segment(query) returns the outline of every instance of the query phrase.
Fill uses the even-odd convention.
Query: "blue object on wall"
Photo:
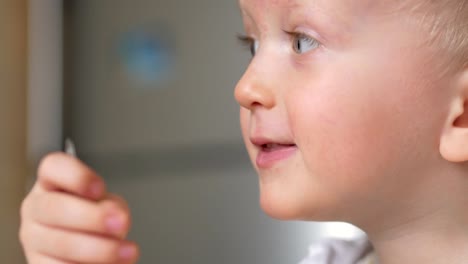
[[[125,69],[132,79],[143,84],[148,85],[157,84],[168,79],[173,67],[174,57],[172,43],[166,34],[159,34],[142,29],[136,29],[123,34],[119,44],[119,53]]]

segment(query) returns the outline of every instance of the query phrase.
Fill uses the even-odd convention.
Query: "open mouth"
[[[279,163],[288,159],[293,156],[297,149],[297,145],[292,143],[266,143],[262,144],[256,145],[258,147],[259,151],[256,158],[256,164],[258,168],[262,169],[266,169],[270,168]]]
[[[282,150],[286,148],[290,148],[295,147],[297,146],[294,144],[288,144],[270,143],[266,143],[268,144],[263,144],[260,146],[262,151],[267,152],[272,152]]]

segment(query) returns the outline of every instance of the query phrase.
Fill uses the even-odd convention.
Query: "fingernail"
[[[118,233],[123,229],[124,225],[124,216],[121,214],[114,213],[107,217],[106,221],[106,225],[107,227],[111,232]]]
[[[122,245],[119,251],[119,257],[122,259],[130,259],[134,257],[136,253],[136,248],[132,245]]]

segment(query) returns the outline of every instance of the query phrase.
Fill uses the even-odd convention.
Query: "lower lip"
[[[277,163],[283,160],[285,160],[292,156],[296,151],[297,150],[297,146],[290,146],[286,147],[282,147],[271,151],[260,150],[259,154],[257,156],[256,161],[256,165],[260,168],[266,169],[271,167]]]

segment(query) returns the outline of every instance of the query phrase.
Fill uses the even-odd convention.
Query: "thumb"
[[[106,195],[105,184],[102,178],[92,169],[78,159],[70,155],[60,152],[55,152],[44,157],[40,163],[38,170],[38,174],[37,187],[47,191],[62,191],[97,201],[101,199]]]

